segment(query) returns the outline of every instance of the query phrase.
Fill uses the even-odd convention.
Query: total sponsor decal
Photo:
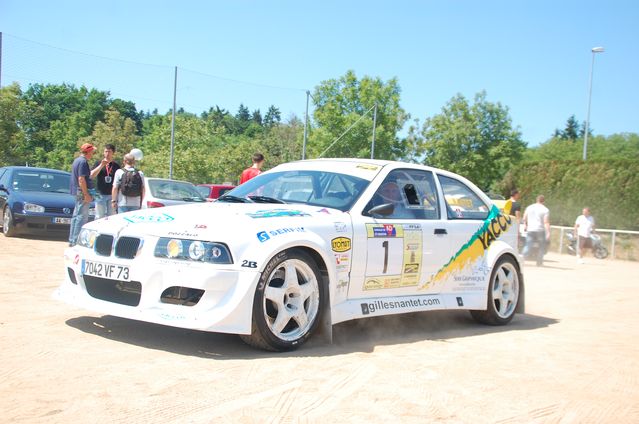
[[[264,242],[271,239],[273,237],[284,234],[305,232],[306,231],[304,227],[287,227],[283,228],[266,231],[261,231],[256,234],[259,241],[263,243]]]
[[[247,213],[247,215],[251,217],[256,219],[261,218],[284,217],[294,217],[311,216],[307,213],[302,211],[297,210],[281,209],[271,209],[267,210],[263,210],[257,211],[253,213]]]
[[[363,316],[391,310],[418,310],[439,309],[443,303],[438,296],[429,296],[427,297],[411,297],[399,299],[376,300],[371,302],[365,302],[360,304]]]
[[[462,271],[482,258],[488,247],[510,228],[512,224],[512,220],[509,215],[501,214],[496,206],[493,205],[487,218],[481,226],[461,248],[450,259],[443,267],[439,269],[431,279],[420,286],[420,289],[424,289],[430,285],[445,280],[454,274],[463,275]],[[486,268],[481,266],[474,269],[481,270],[479,277],[484,281]],[[480,280],[466,280],[478,282]]]
[[[344,237],[338,237],[331,240],[331,242],[332,250],[339,253],[349,251],[351,248],[351,239]]]
[[[159,223],[170,222],[174,220],[175,218],[165,213],[155,213],[153,214],[135,214],[121,217],[126,221],[133,224],[140,223]]]

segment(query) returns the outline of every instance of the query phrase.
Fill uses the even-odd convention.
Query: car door
[[[360,214],[353,214],[353,258],[348,296],[351,299],[437,293],[439,288],[430,284],[432,277],[452,255],[448,228],[449,224],[442,212],[441,200],[431,171],[414,169],[397,169],[392,171],[385,177]],[[399,193],[388,190],[389,185],[399,187]],[[388,213],[388,204],[393,204],[392,212]]]

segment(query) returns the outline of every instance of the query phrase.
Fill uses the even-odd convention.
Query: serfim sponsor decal
[[[512,223],[511,217],[500,213],[497,207],[493,205],[487,218],[478,230],[474,234],[443,267],[439,269],[432,279],[421,286],[420,289],[426,288],[430,284],[445,280],[451,273],[456,272],[460,273],[465,268],[482,257],[491,244],[511,227]]]
[[[292,217],[311,216],[307,213],[302,211],[297,210],[279,209],[270,209],[268,210],[263,210],[257,211],[253,213],[248,213],[246,214],[252,218],[260,218],[283,217]]]
[[[399,300],[378,300],[371,302],[362,303],[360,304],[363,316],[376,313],[378,311],[408,309],[427,309],[430,307],[437,307],[441,305],[440,299],[436,297],[421,297],[417,298],[410,298]]]
[[[256,234],[257,237],[260,242],[264,242],[268,240],[273,237],[283,234],[294,233],[304,232],[306,231],[304,227],[287,227],[278,229],[266,231],[261,231]]]
[[[350,250],[351,248],[351,239],[344,237],[338,237],[331,240],[331,244],[333,252],[345,252]]]

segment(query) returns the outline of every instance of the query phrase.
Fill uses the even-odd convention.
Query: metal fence
[[[609,252],[609,258],[637,261],[639,260],[639,231],[632,231],[608,229],[597,229],[595,232],[601,236],[602,242]],[[559,226],[551,226],[551,244],[549,250],[561,253],[566,253],[566,233],[575,231],[573,227]]]

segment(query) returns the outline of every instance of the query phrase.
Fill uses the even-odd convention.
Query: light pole
[[[595,47],[591,49],[592,55],[592,59],[590,72],[589,85],[589,89],[588,104],[587,115],[585,125],[584,141],[583,152],[583,160],[586,161],[587,157],[587,148],[589,128],[590,111],[591,107],[592,84],[593,72],[595,56],[596,53],[604,53],[604,47]]]

